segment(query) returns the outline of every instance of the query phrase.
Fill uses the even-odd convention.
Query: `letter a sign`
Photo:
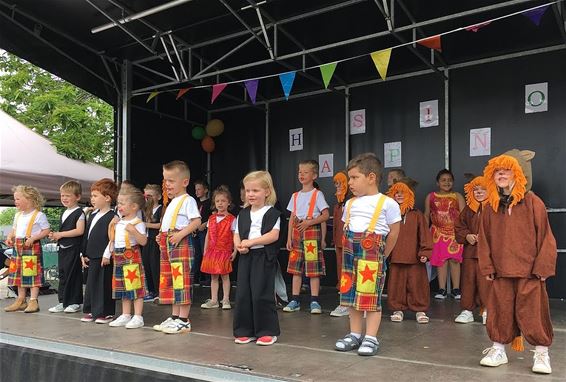
[[[329,154],[319,154],[319,176],[320,178],[327,177],[333,177],[334,173],[333,168],[333,153]]]
[[[302,128],[298,128],[296,129],[290,129],[289,132],[289,150],[292,151],[298,151],[303,150],[303,130]]]
[[[470,156],[486,156],[491,155],[491,128],[482,128],[478,129],[470,129]]]

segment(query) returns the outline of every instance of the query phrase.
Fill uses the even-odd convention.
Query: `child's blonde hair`
[[[173,170],[177,170],[182,177],[185,178],[189,179],[190,177],[190,172],[189,167],[186,162],[178,160],[174,160],[163,165],[163,169],[169,171]]]
[[[244,177],[243,182],[244,185],[251,181],[255,181],[259,182],[264,189],[269,190],[269,194],[266,198],[266,205],[274,206],[277,200],[276,193],[273,184],[272,178],[269,172],[265,171],[254,171],[249,173]],[[246,200],[245,207],[247,207],[251,204]]]
[[[82,188],[81,184],[77,181],[73,180],[70,180],[61,185],[60,190],[61,192],[65,191],[73,194],[76,196],[81,197],[82,195]]]
[[[29,200],[32,204],[35,209],[39,210],[45,203],[45,199],[36,187],[31,186],[27,185],[17,185],[12,188],[12,192],[15,193],[17,192],[23,195],[25,199]]]
[[[154,184],[146,184],[144,188],[144,192],[145,191],[147,190],[156,192],[157,195],[161,196],[162,194],[162,188],[160,185]]]
[[[145,197],[141,190],[132,185],[128,185],[127,187],[122,187],[118,195],[127,197],[131,203],[138,205],[138,208],[143,211],[146,203]]]

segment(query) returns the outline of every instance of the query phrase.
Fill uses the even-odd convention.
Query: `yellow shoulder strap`
[[[26,231],[26,238],[30,238],[32,233],[33,226],[35,222],[35,220],[39,212],[38,210],[35,210],[31,217],[30,222],[29,220],[28,225]],[[21,216],[21,213],[20,216],[18,217],[18,221]]]
[[[368,232],[370,233],[374,232],[376,226],[380,215],[383,208],[384,203],[386,199],[386,196],[382,194],[379,199],[377,203],[376,208],[373,215],[369,225],[368,228]]]
[[[176,207],[175,208],[171,221],[170,227],[169,228],[170,230],[174,230],[176,226],[177,217],[182,206],[184,202],[188,197],[188,196],[186,193],[179,201]]]
[[[350,217],[351,209],[353,203],[356,198],[352,198],[347,202],[346,211],[345,223],[344,227],[348,227],[350,221]]]

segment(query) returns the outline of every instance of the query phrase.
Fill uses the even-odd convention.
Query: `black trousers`
[[[89,261],[88,275],[85,292],[83,311],[85,313],[91,313],[94,318],[102,317],[115,314],[115,302],[112,298],[112,270],[113,266],[111,261],[109,265],[101,266],[101,258],[94,258]]]
[[[234,315],[233,331],[235,337],[249,337],[278,336],[280,332],[278,317],[275,305],[274,287],[276,270],[278,264],[276,256],[266,254],[265,249],[253,249],[247,254],[239,254],[236,299],[236,305]]]
[[[160,251],[159,246],[155,240],[155,238],[148,238],[148,242],[142,249],[142,261],[144,269],[147,288],[150,293],[159,294],[160,263]]]
[[[63,303],[64,307],[74,304],[83,304],[82,275],[82,268],[79,251],[79,246],[75,245],[68,248],[59,248],[58,253],[58,268],[59,276],[58,299],[60,303]]]

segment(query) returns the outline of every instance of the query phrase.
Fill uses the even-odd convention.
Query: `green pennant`
[[[335,70],[337,66],[337,62],[332,62],[334,63],[331,63],[320,66],[320,69],[325,87],[326,88],[328,88],[328,86],[331,80]]]

